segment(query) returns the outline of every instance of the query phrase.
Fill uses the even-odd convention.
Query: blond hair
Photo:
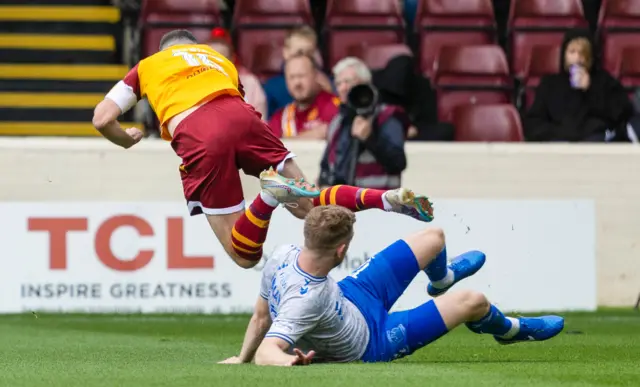
[[[579,37],[572,40],[567,44],[567,48],[572,45],[578,46],[578,50],[581,52],[585,59],[585,65],[587,69],[591,69],[593,62],[593,48],[591,42],[587,38],[583,37]]]
[[[353,236],[353,226],[356,220],[355,214],[348,209],[340,206],[333,205],[314,207],[307,215],[305,219],[304,228],[305,247],[310,250],[323,252],[332,250],[343,244],[350,242]]]
[[[295,28],[289,31],[285,39],[285,45],[289,46],[289,42],[292,37],[301,37],[309,40],[313,42],[314,46],[318,46],[317,45],[318,38],[316,33],[313,28],[307,25],[303,25]]]

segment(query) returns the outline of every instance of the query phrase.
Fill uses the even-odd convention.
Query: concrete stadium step
[[[112,4],[112,0],[0,0],[0,6],[5,5],[64,5],[87,6],[108,6]]]
[[[0,92],[0,108],[69,108],[92,109],[104,98],[104,93],[40,93],[18,92]]]
[[[127,66],[123,65],[108,65],[60,64],[14,64],[0,63],[0,80],[55,80],[78,81],[110,81],[113,83],[123,78],[129,70]]]
[[[0,33],[0,58],[6,63],[79,63],[107,63],[114,62],[116,58],[116,45],[115,38],[111,35],[40,34],[6,34]]]
[[[111,6],[77,6],[53,5],[55,6],[34,4],[30,5],[4,5],[0,4],[0,22],[19,21],[36,21],[81,22],[117,23],[120,19],[120,12],[118,8]]]
[[[117,37],[121,11],[107,0],[0,0],[0,77],[0,135],[33,136],[98,136],[91,123],[94,106],[103,99],[106,92],[128,72],[128,66],[117,65],[118,41]],[[120,117],[124,127],[136,126],[132,111]]]

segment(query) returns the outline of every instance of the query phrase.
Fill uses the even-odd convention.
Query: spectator
[[[408,138],[412,140],[425,141],[449,141],[454,139],[454,127],[450,123],[438,123],[436,94],[427,78],[416,72],[412,56],[406,55],[399,55],[390,60],[384,68],[373,72],[373,83],[379,90],[380,102],[401,107],[406,113],[411,124],[408,133]]]
[[[317,36],[314,30],[308,26],[302,26],[290,31],[284,42],[283,55],[285,62],[295,55],[302,54],[308,55],[314,57],[320,71],[322,66],[317,44]],[[283,70],[282,74],[274,76],[265,82],[264,87],[267,96],[269,117],[277,110],[292,102],[293,98],[288,91]],[[333,90],[330,79],[323,73],[317,70],[317,81],[324,90],[331,93]]]
[[[328,142],[321,163],[320,186],[327,186],[339,184],[346,184],[379,189],[391,189],[401,187],[401,173],[406,167],[406,156],[404,150],[405,137],[408,124],[404,123],[397,108],[387,105],[378,103],[376,90],[371,83],[371,72],[361,60],[349,56],[337,63],[333,70],[339,96],[341,101],[340,112],[330,123],[328,133]]]
[[[211,33],[211,39],[207,44],[212,48],[235,64],[241,82],[245,93],[245,101],[254,107],[254,109],[262,115],[262,119],[266,121],[267,117],[267,101],[266,96],[259,79],[246,68],[240,64],[235,54],[229,33],[224,28],[214,28]]]
[[[290,58],[285,64],[285,71],[286,85],[289,92],[293,97],[294,101],[288,104],[273,115],[269,121],[270,126],[276,135],[284,138],[325,139],[327,131],[328,124],[338,112],[339,100],[331,94],[321,89],[317,81],[317,68],[313,57],[302,54]]]
[[[534,102],[524,117],[524,130],[526,139],[530,141],[543,141],[600,142],[609,141],[624,129],[631,114],[631,105],[626,93],[621,84],[606,71],[598,66],[598,61],[594,54],[595,46],[588,30],[575,29],[567,32],[562,47],[563,53],[558,74],[544,76],[536,90]]]

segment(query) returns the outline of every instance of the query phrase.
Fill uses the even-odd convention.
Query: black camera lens
[[[347,96],[347,102],[349,107],[355,111],[357,115],[364,116],[369,116],[374,113],[377,102],[377,92],[371,84],[360,84],[353,87],[349,92]]]

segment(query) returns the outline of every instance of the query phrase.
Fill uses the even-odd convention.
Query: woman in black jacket
[[[534,103],[524,117],[524,133],[527,141],[542,141],[599,142],[609,141],[617,133],[622,133],[632,113],[631,104],[621,84],[599,65],[596,57],[594,44],[589,30],[575,29],[567,32],[562,47],[562,53],[559,73],[543,77],[536,90]]]

